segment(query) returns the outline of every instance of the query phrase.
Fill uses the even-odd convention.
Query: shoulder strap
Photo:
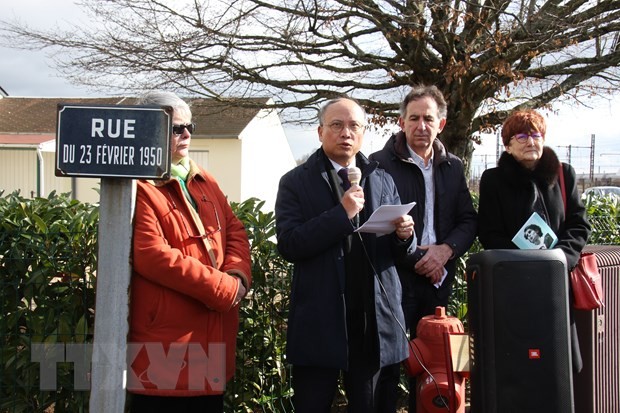
[[[566,193],[564,176],[562,163],[560,162],[558,175],[560,188],[561,190],[562,198],[564,206],[565,212],[566,213],[567,206],[566,203]]]

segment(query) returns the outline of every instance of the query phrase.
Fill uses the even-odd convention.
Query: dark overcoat
[[[335,197],[327,158],[320,147],[306,162],[281,177],[275,208],[278,249],[284,258],[294,263],[287,338],[287,360],[294,365],[348,369],[348,350],[345,299],[345,290],[356,286],[347,286],[343,248],[346,238],[353,233],[354,228],[339,200]],[[379,361],[381,367],[400,362],[408,356],[407,339],[403,329],[404,319],[401,307],[401,287],[394,263],[395,257],[411,253],[412,242],[401,242],[393,233],[387,235],[363,234],[364,245],[376,274],[374,278],[374,304],[378,337]],[[401,204],[393,179],[359,152],[355,162],[362,171],[361,185],[364,191],[365,203],[359,219],[363,222],[382,204]]]
[[[468,251],[475,239],[477,227],[477,217],[467,185],[461,160],[447,151],[442,143],[436,139],[433,144],[434,155],[433,162],[433,177],[435,188],[435,199],[427,201],[426,196],[424,177],[420,169],[409,157],[405,135],[402,131],[390,137],[383,149],[372,154],[370,158],[379,162],[379,167],[386,170],[394,179],[402,202],[407,203],[415,201],[416,205],[409,213],[414,221],[417,240],[421,241],[424,228],[424,220],[425,206],[427,202],[434,202],[434,224],[437,244],[447,243],[452,248],[454,255],[446,264],[447,276],[438,293],[447,300],[451,290],[452,282],[455,276],[457,259]],[[399,267],[403,277],[411,277],[413,265]]]
[[[479,239],[484,249],[514,249],[518,247],[511,241],[514,236],[535,210],[541,213],[537,197],[542,197],[543,212],[547,222],[558,238],[556,248],[560,248],[565,253],[568,269],[572,269],[576,264],[589,236],[590,226],[587,220],[585,208],[579,196],[575,172],[572,166],[562,163],[567,198],[566,213],[558,180],[560,162],[553,150],[545,146],[541,158],[533,170],[526,169],[511,155],[504,151],[496,167],[485,171],[481,177],[480,186],[479,215]]]

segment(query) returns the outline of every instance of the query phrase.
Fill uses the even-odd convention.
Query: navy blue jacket
[[[335,197],[328,171],[327,157],[320,147],[306,162],[290,171],[281,178],[275,208],[278,249],[284,258],[294,263],[287,338],[287,359],[291,364],[320,367],[346,369],[348,365],[348,350],[345,299],[345,288],[356,288],[345,284],[345,266],[343,248],[347,236],[353,233],[354,228],[339,200]],[[378,334],[379,363],[384,366],[400,362],[408,356],[407,338],[402,328],[404,321],[401,305],[401,286],[394,264],[395,256],[403,256],[410,252],[411,240],[402,243],[393,233],[383,236],[363,234],[364,244],[382,285],[374,277],[374,302]],[[361,223],[379,206],[385,204],[401,204],[392,178],[360,153],[356,158],[356,164],[362,171],[361,185],[365,195],[365,204],[360,216]]]
[[[418,242],[423,238],[425,202],[434,202],[434,221],[437,244],[445,243],[451,246],[455,256],[446,263],[448,274],[441,288],[441,293],[447,297],[455,275],[457,258],[466,253],[474,242],[477,230],[477,216],[466,181],[462,162],[459,158],[448,152],[440,141],[436,139],[433,144],[434,155],[433,162],[433,177],[435,185],[435,200],[425,200],[426,193],[423,174],[419,167],[409,160],[405,134],[401,131],[390,138],[386,143],[383,149],[372,154],[369,158],[379,162],[379,167],[386,170],[395,180],[402,203],[415,201],[416,205],[409,213],[413,218]],[[408,268],[398,267],[402,273],[413,272],[411,263]]]

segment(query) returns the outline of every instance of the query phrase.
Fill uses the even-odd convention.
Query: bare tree
[[[37,30],[16,22],[2,22],[0,30],[7,44],[22,47],[50,47],[57,51],[55,65],[74,82],[105,90],[107,84],[125,92],[160,87],[184,90],[187,94],[225,99],[273,95],[277,108],[288,108],[289,120],[310,121],[319,102],[345,92],[361,101],[379,124],[393,120],[402,96],[413,83],[435,84],[444,92],[449,104],[448,124],[441,137],[449,150],[469,161],[476,133],[499,124],[509,110],[519,107],[542,108],[562,99],[580,100],[593,95],[608,95],[618,90],[620,55],[620,0],[510,0],[207,0],[166,1],[150,0],[84,0],[81,4],[90,11],[93,21],[67,30]]]

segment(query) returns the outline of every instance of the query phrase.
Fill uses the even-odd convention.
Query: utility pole
[[[496,136],[496,164],[499,160],[501,152],[501,129],[500,127],[497,131]]]
[[[559,145],[558,148],[567,148],[567,162],[568,164],[572,164],[572,150],[573,148],[582,149],[590,149],[590,169],[589,167],[590,175],[590,179],[593,179],[593,170],[594,166],[593,162],[594,154],[594,145],[593,140],[591,146],[577,146],[573,145],[563,146]],[[594,140],[594,135],[592,135],[592,136]]]
[[[592,181],[594,177],[594,163],[595,143],[595,134],[591,134],[590,156],[590,174],[589,178],[591,182]]]

